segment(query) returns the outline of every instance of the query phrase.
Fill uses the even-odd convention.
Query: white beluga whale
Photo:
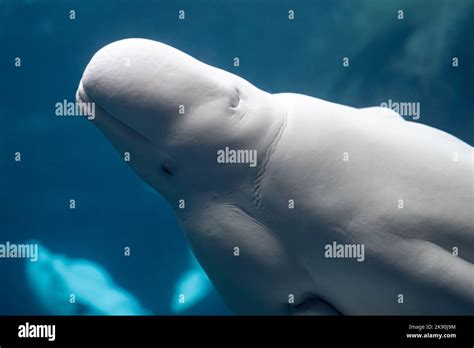
[[[189,253],[190,263],[190,267],[181,275],[176,283],[173,296],[169,306],[172,313],[180,314],[184,313],[206,298],[211,291],[212,287],[207,276],[192,253]]]
[[[98,264],[92,261],[84,259],[73,259],[61,254],[55,254],[39,243],[32,241],[32,244],[39,244],[39,258],[37,262],[27,262],[25,272],[27,280],[38,303],[48,314],[59,315],[149,315],[152,313],[144,308],[141,304],[131,293],[117,285],[108,272]]]
[[[169,201],[198,260],[231,310],[238,314],[312,314],[316,315],[403,314],[474,314],[474,301],[473,151],[471,146],[445,132],[417,123],[406,121],[396,113],[382,108],[357,109],[298,94],[286,93],[270,94],[233,74],[205,64],[166,44],[144,39],[127,39],[107,45],[95,54],[85,70],[77,92],[77,102],[95,102],[96,118],[90,121],[98,127],[119,152],[131,154],[129,163],[138,175]]]

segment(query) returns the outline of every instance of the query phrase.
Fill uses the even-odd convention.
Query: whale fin
[[[289,314],[288,301],[289,294],[299,294],[306,293],[314,287],[313,280],[289,253],[278,237],[271,233],[263,223],[238,206],[225,203],[217,203],[204,209],[194,211],[192,218],[187,219],[183,225],[197,258],[207,273],[216,290],[220,293],[232,312],[239,314],[266,315]]]
[[[389,108],[385,107],[366,107],[368,108],[364,108],[358,109],[364,112],[364,114],[368,114],[372,115],[372,114],[376,117],[383,117],[391,119],[395,119],[404,120],[404,118],[399,114],[393,110]]]
[[[341,313],[327,302],[317,297],[312,298],[308,299],[301,303],[291,307],[290,312],[291,315],[313,315],[330,316],[341,315]]]

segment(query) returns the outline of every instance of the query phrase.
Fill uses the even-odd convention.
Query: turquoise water
[[[81,118],[56,117],[54,105],[65,100],[73,101],[78,82],[89,59],[101,47],[116,40],[131,37],[141,37],[161,41],[184,51],[205,62],[240,75],[261,88],[271,92],[297,92],[357,107],[376,106],[389,100],[420,103],[420,117],[417,121],[447,131],[472,145],[474,141],[472,105],[474,51],[472,43],[474,6],[470,0],[407,1],[249,1],[245,0],[213,1],[204,0],[188,1],[0,1],[0,118],[2,126],[0,130],[0,243],[7,241],[21,243],[34,238],[54,253],[64,254],[66,258],[87,260],[102,269],[114,284],[139,302],[142,307],[156,314],[223,314],[229,313],[219,296],[202,277],[195,278],[200,296],[193,304],[179,309],[175,308],[176,291],[190,286],[196,270],[185,239],[167,203],[136,176],[97,129]],[[0,314],[34,314],[61,313],[61,304],[44,306],[40,298],[57,296],[39,293],[41,278],[33,286],[24,259],[0,259]],[[14,162],[15,152],[21,152],[21,162]],[[70,199],[75,199],[76,209],[69,209]],[[185,11],[185,20],[178,19],[180,9]],[[343,57],[349,58],[349,67],[343,67]],[[234,57],[239,57],[240,67],[234,66]],[[125,247],[130,247],[130,256],[123,255]],[[294,10],[294,20],[288,18],[289,10]],[[15,66],[16,58],[21,58],[21,66]],[[59,277],[55,287],[66,279]],[[453,66],[454,57],[458,58],[458,66]],[[403,10],[403,19],[399,19],[399,9]],[[72,9],[76,19],[70,19]]]

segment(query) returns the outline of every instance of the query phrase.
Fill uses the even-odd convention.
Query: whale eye
[[[169,175],[174,175],[174,169],[171,163],[167,162],[164,162],[161,166],[162,171],[166,174]]]

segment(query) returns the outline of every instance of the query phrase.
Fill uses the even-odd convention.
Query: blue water
[[[468,0],[344,1],[315,0],[303,1],[198,0],[192,1],[56,1],[47,0],[12,1],[0,0],[0,194],[0,243],[7,241],[20,243],[32,239],[38,240],[50,250],[74,259],[86,259],[102,267],[118,286],[134,296],[144,307],[156,314],[172,314],[176,289],[190,267],[189,248],[167,202],[135,175],[96,128],[81,118],[55,117],[53,105],[66,99],[72,101],[84,68],[94,52],[110,42],[129,37],[141,37],[161,41],[184,51],[205,62],[240,75],[261,88],[271,92],[297,92],[357,107],[375,106],[390,99],[403,102],[418,102],[421,106],[421,122],[449,132],[472,145],[474,141],[472,108],[473,92],[473,65],[474,3]],[[26,279],[25,261],[14,259],[0,259],[0,314],[43,314],[61,311],[39,304],[38,295]],[[184,308],[182,314],[224,314],[229,312],[216,292],[212,289],[194,305]],[[342,67],[342,57],[350,57],[350,67]],[[178,12],[185,9],[186,20],[178,20]],[[14,154],[21,151],[22,162],[14,162]],[[240,57],[240,67],[233,67],[233,57]],[[452,67],[452,57],[459,57],[459,67]],[[76,209],[69,209],[69,199],[76,199]],[[289,9],[295,10],[295,20],[288,20]],[[404,10],[404,20],[397,19],[398,9]],[[15,57],[21,57],[21,68],[15,67]],[[123,249],[131,247],[131,255],[125,258]],[[69,10],[75,10],[76,20],[69,19]]]

